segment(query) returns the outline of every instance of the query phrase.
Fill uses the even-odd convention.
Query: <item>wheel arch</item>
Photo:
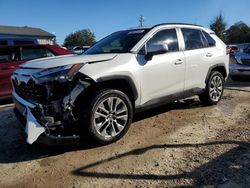
[[[135,84],[133,80],[128,76],[118,75],[114,75],[116,76],[109,76],[101,77],[96,80],[96,83],[97,87],[103,89],[108,88],[117,89],[122,91],[128,95],[132,100],[133,98],[133,103],[138,97],[138,92]]]
[[[211,73],[211,72],[216,71],[220,72],[223,76],[225,80],[226,76],[227,78],[227,73],[225,65],[222,63],[221,64],[217,64],[210,67],[208,71],[206,77],[205,82],[206,84],[208,80]]]

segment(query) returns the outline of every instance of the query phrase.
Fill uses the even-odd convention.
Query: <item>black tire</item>
[[[224,88],[224,86],[225,80],[223,76],[220,72],[216,71],[212,71],[206,84],[206,88],[204,92],[201,94],[199,96],[201,103],[205,105],[214,105],[218,103],[221,99],[223,94]],[[221,80],[221,87],[214,86],[213,82],[215,78]],[[213,95],[212,94],[212,93],[217,93]],[[213,92],[210,91],[213,90]]]
[[[85,111],[84,114],[83,122],[85,125],[87,129],[89,135],[96,143],[104,145],[109,144],[116,141],[125,135],[128,130],[131,123],[132,123],[133,113],[133,107],[131,102],[128,96],[124,93],[118,90],[112,89],[106,89],[98,92],[94,98],[93,98],[88,107]],[[124,109],[128,110],[127,111],[127,118],[126,122],[123,122],[124,124],[123,128],[119,134],[108,137],[101,135],[100,130],[97,130],[96,119],[97,121],[96,113],[100,113],[96,111],[101,109],[100,105],[103,104],[107,104],[105,100],[109,100],[108,99],[116,100],[116,104],[119,99],[122,101],[121,104],[117,105],[117,109],[119,105],[124,105]],[[104,128],[107,134],[113,132],[114,132],[114,127],[116,131],[120,131],[118,128],[118,124],[114,123],[113,124],[114,121],[118,122],[118,113],[115,115],[113,113],[108,115],[110,117],[106,118],[101,116],[99,117],[101,124],[107,121],[108,118],[112,123],[107,122],[109,124],[107,125],[103,125]],[[116,116],[117,118],[116,120],[113,120],[113,116]],[[109,108],[109,104],[105,106],[107,107],[108,106]],[[111,113],[110,109],[108,113]],[[103,113],[104,114],[105,111],[100,112]],[[109,119],[112,116],[112,120]],[[108,129],[110,129],[109,131],[108,133]],[[116,127],[113,126],[116,125]],[[112,103],[113,104],[114,100]],[[124,121],[126,120],[121,120]]]

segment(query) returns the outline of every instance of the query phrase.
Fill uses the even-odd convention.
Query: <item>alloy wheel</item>
[[[121,99],[117,97],[108,97],[99,102],[99,103],[94,113],[93,124],[94,122],[94,127],[98,133],[99,134],[103,137],[106,138],[111,138],[116,136],[120,134],[125,127],[127,123],[129,117],[128,116],[128,109],[124,101]]]
[[[212,100],[217,102],[217,100],[218,102],[222,94],[223,90],[223,82],[220,76],[217,75],[215,76],[211,79],[209,91],[209,95],[211,99]]]

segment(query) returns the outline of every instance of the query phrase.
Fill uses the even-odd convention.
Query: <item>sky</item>
[[[192,23],[201,25],[208,27],[218,14],[222,13],[228,26],[229,26],[241,20],[250,26],[250,0],[164,0],[80,0],[8,0],[0,0],[0,25],[19,26],[28,26],[41,28],[56,35],[58,44],[62,44],[67,35],[77,30],[89,28],[95,35],[98,40],[115,31],[139,26],[139,17],[142,15],[145,19],[144,26],[151,26],[160,23],[174,22],[183,23]]]

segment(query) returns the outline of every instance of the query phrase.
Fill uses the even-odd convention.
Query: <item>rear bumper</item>
[[[76,135],[68,136],[59,136],[61,135],[56,136],[47,134],[45,130],[36,140],[36,142],[41,143],[47,145],[55,146],[58,145],[70,145],[74,144],[79,143],[80,139],[80,136]],[[26,131],[27,129],[27,108],[31,109],[31,111],[37,106],[23,99],[14,92],[12,94],[13,101],[15,105],[14,112],[21,123],[25,129]],[[41,126],[38,122],[37,125],[39,127]],[[26,133],[29,134],[33,134],[31,133]]]
[[[230,70],[230,75],[233,76],[250,76],[250,66],[247,65],[233,64],[232,65],[231,64],[229,68]]]

